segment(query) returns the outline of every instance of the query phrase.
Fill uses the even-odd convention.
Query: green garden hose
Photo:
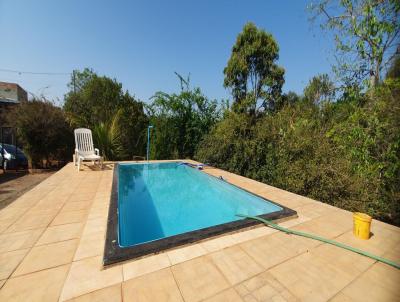
[[[264,224],[273,228],[279,230],[288,234],[292,234],[320,241],[329,244],[357,253],[375,260],[389,265],[398,269],[400,269],[400,264],[394,262],[390,260],[374,255],[370,253],[341,243],[336,241],[327,239],[319,236],[285,228],[278,225],[272,222],[273,221],[266,220],[256,216],[251,216],[240,214],[235,215],[238,216],[256,220],[263,222]]]

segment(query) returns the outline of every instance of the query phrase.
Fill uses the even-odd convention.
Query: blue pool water
[[[224,181],[206,174],[193,168],[177,163],[162,163],[158,164],[119,164],[118,202],[119,216],[119,243],[121,247],[131,246],[179,234],[242,219],[236,216],[237,213],[252,215],[260,215],[282,210],[282,208],[265,200],[229,184]]]

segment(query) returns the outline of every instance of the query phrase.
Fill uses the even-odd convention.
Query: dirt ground
[[[26,172],[11,172],[3,173],[0,169],[0,209],[5,207],[26,192],[53,174],[55,172],[49,172],[30,174]]]

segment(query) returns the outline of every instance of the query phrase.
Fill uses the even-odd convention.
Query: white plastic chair
[[[74,130],[76,148],[75,146],[75,152],[73,160],[75,166],[78,165],[78,171],[80,170],[80,166],[83,161],[99,162],[103,169],[103,157],[99,153],[99,149],[93,147],[92,133],[90,129],[83,128],[79,128]]]

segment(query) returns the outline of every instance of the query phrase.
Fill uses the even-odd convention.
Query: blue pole
[[[148,162],[149,161],[149,157],[150,145],[150,129],[154,127],[151,125],[148,126],[147,137],[147,154],[146,158]]]

